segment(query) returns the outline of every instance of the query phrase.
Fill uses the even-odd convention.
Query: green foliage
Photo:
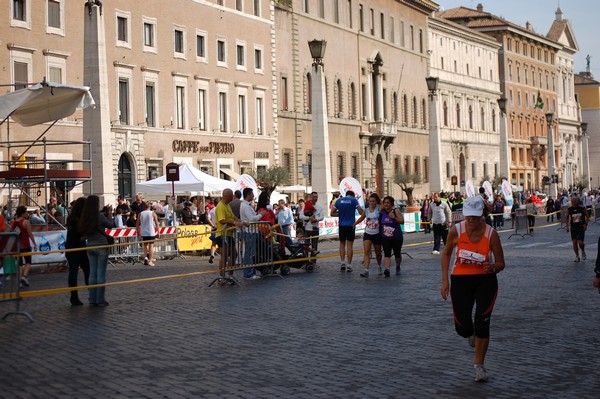
[[[414,204],[413,191],[416,185],[420,185],[422,183],[422,179],[420,175],[415,173],[410,173],[408,174],[402,171],[397,171],[393,178],[394,184],[398,185],[403,190],[407,197],[407,206],[413,206]]]
[[[257,171],[253,171],[249,174],[254,177],[260,190],[263,191],[273,192],[278,186],[290,181],[290,172],[285,167],[273,165],[268,168],[264,169],[260,169]]]

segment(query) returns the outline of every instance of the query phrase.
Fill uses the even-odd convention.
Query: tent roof
[[[89,87],[83,86],[72,86],[49,82],[43,82],[24,89],[17,90],[6,94],[0,97],[0,123],[8,116],[23,126],[31,126],[53,121],[67,117],[74,113],[77,108],[83,109],[95,105],[95,103],[90,93]]]
[[[179,181],[175,182],[175,194],[184,194],[200,192],[220,192],[226,188],[234,189],[235,182],[221,179],[207,174],[197,169],[190,164],[184,163],[179,166]],[[172,182],[166,180],[166,174],[158,178],[137,184],[137,190],[146,193],[161,193],[170,194],[172,191]]]

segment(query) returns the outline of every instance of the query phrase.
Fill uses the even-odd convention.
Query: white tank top
[[[149,210],[144,210],[146,211],[141,212],[139,216],[140,220],[140,232],[143,237],[153,237],[157,234],[153,218],[153,211]]]
[[[380,216],[378,207],[374,211],[370,211],[368,207],[365,211],[365,223],[366,221],[365,233],[371,235],[376,235],[380,234]]]

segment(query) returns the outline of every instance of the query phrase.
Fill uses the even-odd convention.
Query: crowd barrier
[[[277,276],[281,277],[281,275],[275,273],[278,266],[273,263],[274,241],[274,237],[272,233],[272,224],[265,222],[255,222],[248,225],[240,227],[224,226],[222,236],[221,234],[222,245],[219,249],[220,253],[219,276],[210,283],[209,287],[215,284],[220,285],[239,285],[239,281],[233,276],[233,271],[249,267],[255,268],[261,272],[262,277]]]
[[[139,245],[135,245],[138,241],[137,233],[135,228],[116,228],[114,229],[106,229],[106,234],[114,238],[115,245],[109,248],[109,263],[114,266],[115,263],[130,263],[134,264],[139,261]]]
[[[20,292],[20,276],[18,264],[19,260],[18,255],[20,251],[20,244],[18,232],[0,232],[0,249],[2,250],[0,254],[0,303],[5,302],[15,302],[15,310],[5,313],[1,320],[3,320],[12,315],[23,316],[32,321],[34,320],[29,313],[20,310],[21,297]]]
[[[528,217],[526,208],[520,208],[515,210],[514,215],[514,224],[513,222],[514,232],[507,238],[509,239],[515,235],[519,236],[523,238],[527,235],[532,235],[529,232]],[[525,233],[521,233],[522,230],[525,230]]]

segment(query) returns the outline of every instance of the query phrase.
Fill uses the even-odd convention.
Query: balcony
[[[382,122],[373,122],[369,124],[369,132],[373,138],[395,138],[397,135],[397,127],[396,123]]]
[[[535,137],[531,137],[531,145],[534,146],[546,146],[548,145],[548,141],[547,137],[539,136],[533,136]]]

